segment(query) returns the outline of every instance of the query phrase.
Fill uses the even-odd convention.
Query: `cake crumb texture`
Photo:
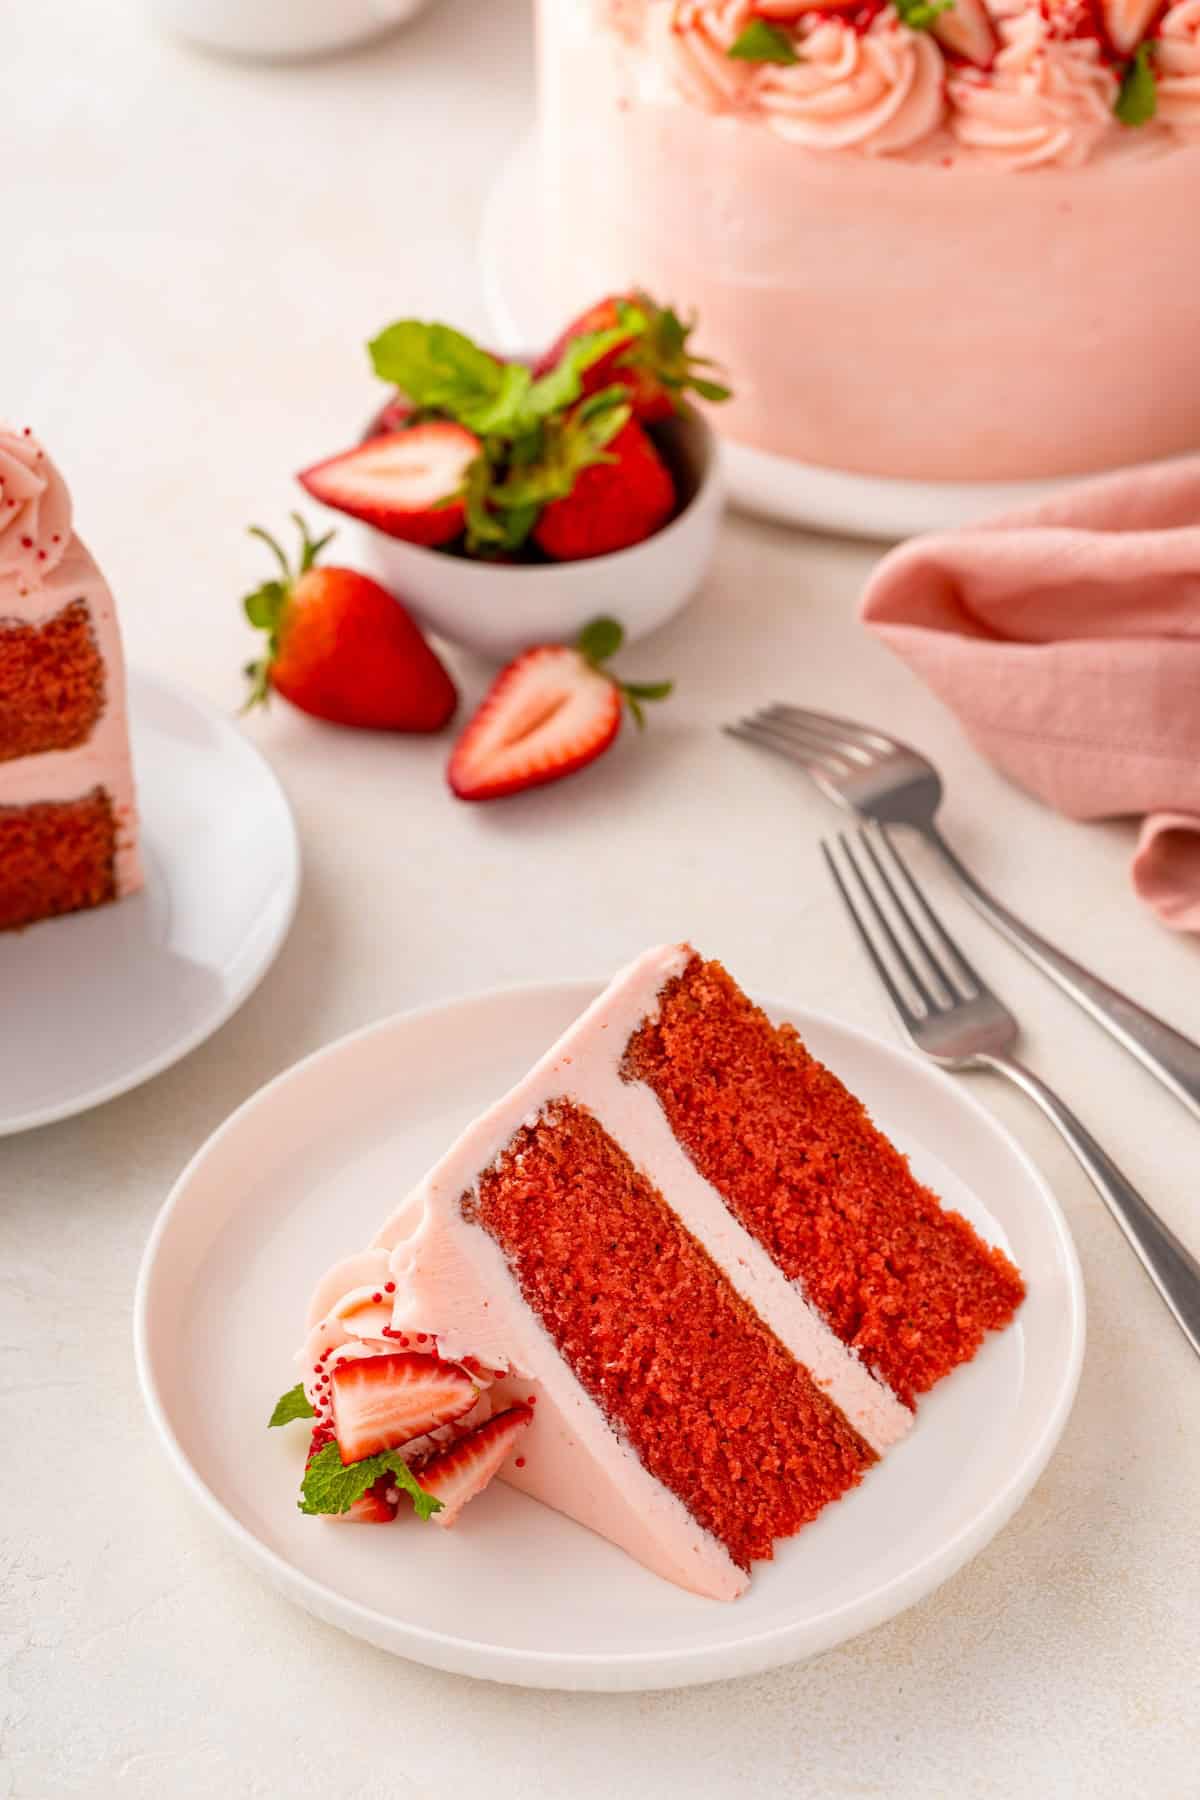
[[[111,801],[105,791],[97,787],[88,794],[68,802],[44,802],[21,806],[0,806],[0,930],[24,926],[39,919],[101,904],[115,898],[116,829]]]
[[[486,1230],[504,1252],[525,1300],[617,1433],[743,1569],[772,1555],[773,1540],[790,1536],[853,1485],[876,1459],[839,1410],[739,1295],[716,1264],[590,1112],[564,1099],[517,1132],[463,1204],[463,1215]]]
[[[908,1404],[977,1351],[988,1331],[1007,1325],[1024,1295],[1024,1283],[1014,1265],[913,1177],[906,1160],[872,1123],[863,1105],[806,1049],[794,1027],[773,1027],[719,964],[696,958],[661,994],[658,1017],[644,1021],[627,1046],[622,1072],[627,1079],[644,1081],[653,1089],[679,1142],[734,1215],[814,1305],[839,1337]]]
[[[0,761],[79,746],[87,741],[103,710],[105,689],[103,663],[93,634],[88,606],[84,600],[75,600],[38,625],[0,619]]]

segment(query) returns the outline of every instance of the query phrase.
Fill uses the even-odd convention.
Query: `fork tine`
[[[755,721],[763,727],[804,743],[810,748],[828,757],[836,758],[840,765],[839,773],[851,773],[855,767],[867,767],[878,760],[871,753],[847,742],[833,738],[822,730],[815,729],[802,719],[779,716],[779,708],[769,707],[754,715]]]
[[[903,881],[914,903],[923,915],[929,927],[966,978],[965,985],[960,976],[959,987],[968,986],[974,995],[988,991],[986,984],[951,936],[921,889],[886,826],[880,823],[877,827],[878,836],[886,846],[891,862]],[[877,856],[875,856],[876,865],[884,882],[903,912],[903,907]],[[927,943],[922,938],[923,946],[929,955]]]
[[[721,727],[728,734],[746,741],[770,748],[801,765],[815,778],[835,779],[849,772],[845,766],[836,766],[837,759],[828,752],[806,744],[775,729],[756,715]]]
[[[798,707],[783,703],[774,703],[768,711],[780,717],[806,723],[813,729],[821,729],[840,738],[873,755],[890,753],[899,747],[896,741],[883,734],[844,718],[813,709]]]
[[[833,880],[852,923],[905,1029],[912,1031],[922,1022],[895,981],[888,966],[880,954],[870,933],[842,876],[827,840],[821,840],[821,850]],[[848,857],[848,849],[844,835],[839,833],[839,841]]]
[[[883,937],[926,1008],[926,1017],[944,1009],[945,1001],[935,997],[928,983],[913,961],[881,905],[858,860],[849,839],[843,834],[838,834],[846,861],[853,871]],[[901,917],[912,932],[918,944],[925,949],[920,933],[914,928],[898,898],[885,879],[885,883]],[[871,847],[866,831],[861,829],[856,835],[869,852]],[[935,958],[929,957],[936,973],[938,966]],[[947,984],[947,992],[953,996],[953,988]]]

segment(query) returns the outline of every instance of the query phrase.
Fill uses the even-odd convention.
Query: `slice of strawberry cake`
[[[133,892],[142,885],[133,779],[125,712],[124,665],[113,598],[104,577],[71,527],[71,501],[63,478],[30,431],[0,427],[0,930],[97,905]]]
[[[918,1397],[976,1354],[988,1332],[1008,1325],[1025,1292],[1016,1268],[919,1182],[852,1093],[810,1054],[791,1026],[774,1027],[719,965],[680,945],[649,951],[621,974],[520,1083],[468,1129],[386,1223],[371,1248],[335,1266],[319,1284],[310,1307],[301,1384],[281,1401],[272,1424],[303,1416],[314,1424],[301,1508],[370,1520],[394,1517],[405,1492],[420,1515],[446,1526],[494,1474],[613,1540],[653,1571],[704,1596],[736,1598],[754,1565],[855,1485],[910,1427]]]

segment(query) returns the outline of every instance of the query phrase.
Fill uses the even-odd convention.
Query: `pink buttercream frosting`
[[[1157,80],[1157,118],[1185,138],[1200,142],[1200,0],[1182,0],[1167,11],[1157,31],[1153,62]]]
[[[71,504],[66,484],[46,452],[29,431],[0,426],[0,613],[3,609],[3,586],[12,581],[22,588],[41,580],[63,560],[71,534]]]
[[[991,71],[962,68],[949,77],[950,127],[960,144],[1014,170],[1048,165],[1075,167],[1087,160],[1114,126],[1113,109],[1119,85],[1115,72],[1102,58],[1099,44],[1094,39],[1057,37],[1039,9],[1028,9],[996,22],[1001,44]]]

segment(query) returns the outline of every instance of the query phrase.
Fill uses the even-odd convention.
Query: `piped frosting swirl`
[[[29,431],[0,426],[0,584],[14,580],[23,591],[41,581],[62,559],[71,535],[71,502],[65,482],[46,452]]]

